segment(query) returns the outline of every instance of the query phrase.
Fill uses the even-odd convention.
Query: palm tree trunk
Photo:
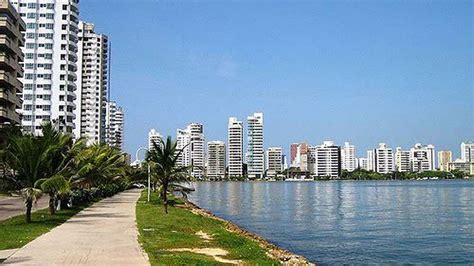
[[[163,192],[162,190],[163,195],[163,199],[165,211],[166,214],[168,214],[168,210],[167,193],[168,185],[165,181],[165,183],[163,183]]]
[[[55,213],[55,194],[53,193],[49,193],[49,211],[50,215],[54,215]]]
[[[30,223],[31,221],[31,212],[33,203],[32,200],[26,200],[26,223]]]

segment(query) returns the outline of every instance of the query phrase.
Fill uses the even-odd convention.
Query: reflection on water
[[[190,200],[224,218],[232,221],[247,229],[263,236],[272,242],[321,264],[360,263],[431,263],[442,264],[451,263],[474,264],[474,182],[466,180],[453,180],[451,181],[359,181],[309,182],[202,182],[194,184],[196,191],[190,196]]]

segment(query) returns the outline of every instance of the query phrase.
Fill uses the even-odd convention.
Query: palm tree
[[[161,137],[158,142],[153,142],[152,148],[147,153],[146,159],[151,166],[152,175],[157,179],[160,186],[160,197],[163,202],[166,215],[168,212],[168,192],[172,192],[173,188],[180,186],[181,183],[190,181],[191,178],[189,174],[190,166],[178,166],[178,160],[184,149],[178,150],[177,147],[177,143],[168,136],[165,142]]]
[[[25,135],[23,136],[15,136],[10,138],[10,142],[6,150],[7,159],[10,168],[14,170],[16,183],[23,188],[22,193],[25,199],[26,211],[26,221],[28,224],[31,220],[31,209],[34,202],[41,197],[41,190],[35,187],[35,183],[39,180],[45,177],[46,166],[49,161],[49,153],[55,148],[43,142],[39,138],[32,135]]]
[[[67,193],[70,189],[69,177],[71,176],[74,170],[73,165],[76,156],[85,146],[85,139],[81,138],[74,142],[73,137],[68,134],[64,134],[54,129],[50,123],[43,126],[42,132],[42,136],[38,137],[44,144],[44,146],[50,146],[51,148],[48,155],[48,159],[45,168],[44,177],[35,182],[35,188],[41,188],[42,191],[49,194],[49,213],[54,215],[59,195]]]
[[[71,179],[73,186],[90,188],[102,184],[112,183],[121,178],[125,175],[124,169],[126,164],[124,155],[118,149],[110,147],[105,144],[94,144],[79,152],[76,156],[75,168],[76,172]]]

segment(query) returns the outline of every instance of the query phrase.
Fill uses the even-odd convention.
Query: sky
[[[434,144],[437,150],[450,149],[459,157],[460,142],[474,139],[474,75],[473,62],[474,10],[472,1],[251,1],[247,0],[229,1],[81,0],[81,19],[96,24],[96,31],[107,34],[112,44],[111,97],[125,109],[125,150],[133,155],[139,146],[146,146],[149,128],[156,128],[161,134],[175,136],[177,128],[183,128],[192,121],[204,124],[206,141],[226,140],[228,117],[235,116],[243,121],[254,112],[264,112],[265,147],[282,146],[287,152],[292,142],[307,142],[315,145],[330,139],[341,145],[347,140],[356,146],[358,156],[364,156],[367,149],[375,148],[379,142],[385,142],[393,148],[399,146],[408,149],[416,143]]]

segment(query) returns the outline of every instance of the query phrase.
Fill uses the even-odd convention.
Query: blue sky
[[[474,139],[473,3],[467,1],[229,1],[81,0],[81,19],[96,23],[96,30],[109,35],[112,42],[112,97],[124,107],[126,112],[125,149],[132,154],[140,146],[146,145],[147,133],[150,128],[155,128],[165,135],[175,135],[175,130],[191,122],[204,123],[206,140],[226,140],[228,116],[236,116],[242,120],[255,111],[265,112],[265,146],[281,146],[288,150],[289,143],[304,141],[314,144],[327,140],[354,142],[358,155],[365,155],[365,150],[375,147],[379,142],[386,142],[392,147],[400,146],[407,148],[418,142],[435,144],[437,149],[452,149],[458,157],[460,141]]]

